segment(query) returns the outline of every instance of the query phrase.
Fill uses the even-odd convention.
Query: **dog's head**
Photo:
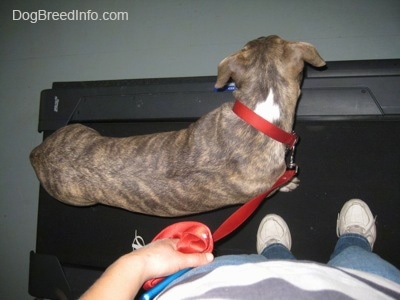
[[[284,101],[286,106],[291,103],[295,105],[300,94],[300,86],[302,78],[302,73],[305,62],[317,67],[321,67],[325,65],[324,61],[320,56],[314,46],[310,44],[302,42],[292,42],[286,41],[277,36],[259,37],[247,43],[244,48],[236,52],[222,60],[218,67],[218,75],[215,88],[223,88],[231,78],[234,81],[237,88],[235,92],[235,97],[239,99],[254,109],[258,102],[264,101],[272,88],[275,99],[278,103]]]

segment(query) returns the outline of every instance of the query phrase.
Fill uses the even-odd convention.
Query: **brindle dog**
[[[161,216],[180,216],[213,210],[225,206],[243,203],[270,188],[285,170],[285,145],[259,132],[239,118],[232,110],[233,103],[225,103],[185,129],[177,131],[121,138],[105,137],[89,127],[78,124],[68,125],[58,130],[32,151],[30,156],[31,162],[42,185],[51,196],[67,204],[85,206],[100,203],[146,214]],[[244,48],[222,60],[218,67],[218,75],[215,87],[220,89],[232,78],[237,88],[233,95],[258,114],[289,133],[292,129],[297,101],[299,96],[304,61],[318,68],[326,64],[313,46],[302,42],[289,42],[275,36],[257,38],[246,44]],[[286,190],[294,189],[299,181],[294,181],[287,186]]]

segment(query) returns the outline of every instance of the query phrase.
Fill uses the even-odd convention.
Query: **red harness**
[[[249,218],[265,198],[272,192],[287,183],[294,177],[297,172],[297,166],[293,163],[294,149],[298,138],[295,133],[288,133],[261,117],[242,103],[240,101],[236,101],[233,107],[233,112],[244,121],[266,135],[286,145],[288,150],[291,152],[289,164],[286,171],[282,174],[271,188],[247,202],[239,208],[222,223],[212,235],[208,227],[204,224],[197,222],[181,222],[170,225],[159,233],[153,240],[165,238],[174,238],[179,239],[177,250],[186,253],[196,253],[211,252],[213,249],[213,243],[227,236],[239,227],[245,220]],[[148,289],[154,286],[164,278],[158,278],[147,281],[142,288]]]

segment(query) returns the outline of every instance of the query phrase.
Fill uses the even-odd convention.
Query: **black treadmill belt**
[[[345,201],[357,196],[369,204],[374,214],[378,215],[378,238],[375,249],[378,253],[400,267],[400,258],[395,250],[400,244],[400,238],[396,231],[400,214],[399,204],[400,192],[398,181],[400,174],[398,154],[396,150],[398,141],[393,136],[400,136],[400,123],[393,121],[382,122],[374,121],[365,121],[351,122],[346,121],[300,122],[296,126],[296,132],[301,136],[295,159],[300,167],[299,176],[301,183],[297,190],[289,193],[280,192],[267,199],[250,220],[233,235],[216,244],[217,254],[248,253],[255,253],[256,234],[259,223],[266,213],[279,213],[289,224],[293,238],[293,253],[300,259],[308,259],[323,262],[327,261],[336,241],[335,227],[337,214]],[[104,268],[120,255],[130,250],[135,231],[148,242],[162,229],[170,224],[183,220],[198,220],[204,222],[213,230],[238,207],[233,207],[222,209],[218,211],[180,218],[165,218],[143,215],[101,205],[83,208],[66,205],[54,200],[42,190],[38,229],[39,233],[37,252],[42,253],[56,253],[60,261],[71,264]],[[104,124],[90,124],[105,135],[117,135],[135,133],[146,123],[119,124],[118,129]],[[181,128],[186,123],[170,124],[170,128]],[[165,128],[165,124],[160,124],[160,128]]]

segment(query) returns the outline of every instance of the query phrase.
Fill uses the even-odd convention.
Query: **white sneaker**
[[[291,249],[291,236],[289,228],[286,222],[279,216],[275,214],[269,214],[264,217],[260,223],[257,234],[257,249],[258,255],[268,246],[274,243],[278,243],[283,244],[286,248]]]
[[[346,202],[338,215],[336,232],[337,230],[337,236],[339,237],[344,234],[349,233],[354,233],[359,234],[365,237],[368,241],[372,249],[376,239],[377,234],[376,229],[375,221],[376,217],[374,218],[367,204],[363,201],[359,199],[353,199]]]

